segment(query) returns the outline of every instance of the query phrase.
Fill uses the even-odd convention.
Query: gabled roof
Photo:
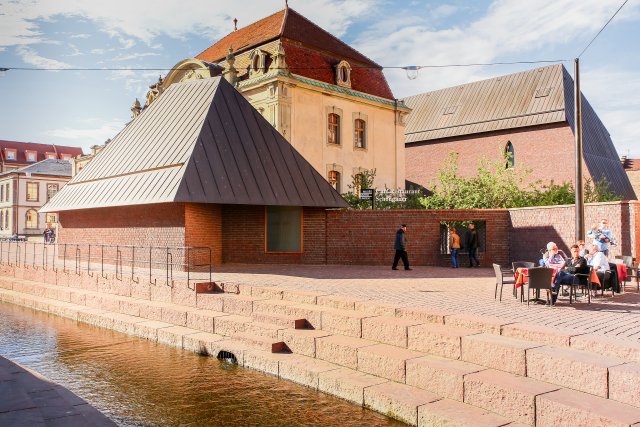
[[[335,85],[334,68],[341,60],[348,60],[352,67],[352,88],[358,91],[388,99],[395,99],[382,72],[382,67],[359,52],[304,17],[292,9],[287,8],[229,34],[196,56],[197,59],[210,62],[219,62],[224,60],[230,47],[232,47],[236,56],[255,48],[280,39],[286,55],[287,64],[291,73]]]
[[[409,143],[520,127],[565,121],[564,106],[564,97],[563,66],[558,64],[494,78],[424,93],[406,98],[404,102],[413,111],[408,115],[405,131],[405,142]]]
[[[405,99],[405,104],[413,111],[408,115],[405,131],[405,143],[409,144],[480,133],[556,123],[568,124],[574,131],[574,81],[563,65],[557,64],[508,75],[416,95]],[[590,174],[597,181],[605,177],[614,192],[626,199],[635,199],[636,195],[624,170],[608,131],[584,96],[582,95],[583,159]]]
[[[71,177],[72,171],[71,163],[67,160],[48,159],[17,169],[5,172],[1,175],[14,174],[25,174],[29,173],[32,174],[67,177]]]
[[[131,123],[48,203],[40,211],[47,212],[116,206],[177,202],[229,204],[335,207],[348,207],[341,197],[285,139],[224,79],[216,78],[174,83],[137,118]]]
[[[58,145],[34,143],[30,142],[24,142],[0,140],[0,146],[2,161],[7,164],[27,164],[26,151],[34,151],[37,152],[36,161],[41,161],[46,159],[46,153],[53,153],[57,154],[57,158],[61,158],[62,153],[75,157],[83,154],[82,148],[78,147],[62,146]],[[12,160],[6,159],[5,148],[16,149],[16,159]]]
[[[640,159],[628,158],[624,157],[620,164],[622,164],[625,171],[640,171]]]

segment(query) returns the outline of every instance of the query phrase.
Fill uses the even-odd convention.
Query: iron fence
[[[65,273],[74,273],[79,275],[84,272],[93,278],[96,273],[106,278],[106,273],[113,273],[116,280],[122,280],[125,274],[134,282],[139,283],[140,277],[147,276],[150,283],[157,284],[157,278],[164,276],[167,286],[173,286],[174,273],[184,272],[190,289],[192,280],[203,280],[202,273],[212,282],[212,253],[210,247],[186,247],[90,244],[68,243],[50,244],[34,242],[0,241],[0,264],[28,268],[58,271],[62,269]]]

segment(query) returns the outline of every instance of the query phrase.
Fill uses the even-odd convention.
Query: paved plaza
[[[494,300],[495,278],[493,270],[486,268],[453,268],[414,266],[412,271],[393,271],[390,267],[328,265],[314,266],[292,265],[226,265],[214,268],[213,281],[258,286],[271,286],[350,297],[356,300],[376,300],[397,306],[434,308],[454,314],[465,313],[585,333],[598,334],[640,342],[640,297],[635,282],[628,282],[624,293],[611,296],[611,291],[605,291],[605,295],[592,298],[591,304],[587,304],[585,297],[570,305],[568,296],[560,296],[556,306],[548,307],[541,304],[520,304],[519,299],[512,297],[512,285],[505,285],[502,302]]]

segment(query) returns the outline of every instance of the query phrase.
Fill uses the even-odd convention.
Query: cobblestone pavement
[[[287,265],[268,265],[262,266],[226,264],[216,268],[213,275],[214,281],[259,286],[275,286],[283,288],[339,295],[364,300],[376,300],[400,306],[436,308],[454,313],[465,313],[499,318],[515,322],[548,326],[561,329],[618,337],[625,340],[640,341],[640,297],[635,282],[627,283],[626,292],[612,297],[609,291],[592,299],[592,304],[586,304],[586,298],[580,298],[578,303],[569,304],[568,296],[560,296],[556,307],[548,307],[542,304],[522,304],[512,294],[512,285],[505,285],[502,302],[494,300],[495,278],[493,270],[482,268],[470,268],[414,267],[413,271],[392,271],[390,267],[329,265],[315,266]]]

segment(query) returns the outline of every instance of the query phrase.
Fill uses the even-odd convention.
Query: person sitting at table
[[[590,249],[588,261],[588,265],[592,266],[596,272],[598,276],[600,283],[604,286],[605,282],[604,280],[606,272],[610,270],[610,268],[608,260],[604,253],[600,251],[598,245],[592,245]]]
[[[590,249],[586,248],[585,240],[578,240],[576,243],[579,249],[579,256],[580,256],[586,259],[587,254],[588,256],[589,250]]]
[[[562,269],[566,263],[565,259],[559,252],[558,246],[553,242],[549,242],[547,245],[547,252],[543,255],[544,265],[547,267],[553,268],[557,270]]]
[[[551,304],[555,304],[558,295],[559,289],[561,285],[572,285],[575,281],[576,274],[589,274],[589,266],[585,258],[580,255],[580,250],[578,244],[571,245],[571,258],[566,263],[563,269],[558,271],[555,277],[552,289],[552,295]]]

